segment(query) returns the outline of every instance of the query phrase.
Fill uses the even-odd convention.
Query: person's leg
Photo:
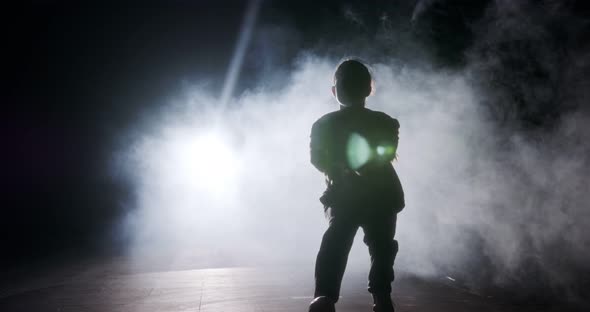
[[[330,221],[329,227],[324,234],[319,251],[317,256],[315,270],[315,291],[314,296],[315,298],[323,296],[330,298],[334,302],[338,301],[342,279],[346,266],[348,257],[358,226],[351,218],[333,216]]]
[[[371,259],[371,266],[369,274],[369,278],[368,289],[372,294],[389,298],[391,291],[391,284],[394,279],[393,265],[398,249],[398,243],[394,238],[396,226],[397,214],[386,214],[384,215],[378,215],[370,216],[362,225],[364,233],[364,242],[368,247]]]

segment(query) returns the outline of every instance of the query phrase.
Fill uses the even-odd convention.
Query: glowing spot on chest
[[[353,133],[348,140],[346,150],[348,164],[351,169],[355,170],[361,167],[367,163],[371,157],[371,148],[369,142],[362,136],[356,133]]]

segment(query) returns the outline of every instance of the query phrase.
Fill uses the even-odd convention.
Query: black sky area
[[[185,81],[206,80],[219,89],[236,42],[245,4],[235,1],[177,1],[157,3],[130,3],[38,1],[4,11],[5,49],[6,89],[3,93],[2,134],[3,140],[2,171],[3,197],[1,222],[4,260],[20,260],[82,247],[93,249],[100,243],[97,238],[109,231],[122,209],[118,203],[127,195],[125,185],[117,184],[108,169],[113,145],[128,123],[137,119],[140,111],[158,105]]]
[[[4,87],[1,130],[2,144],[2,196],[0,225],[2,241],[2,261],[20,261],[67,251],[86,252],[117,249],[116,239],[107,235],[124,211],[122,203],[128,199],[130,190],[107,169],[115,146],[129,124],[137,120],[143,111],[156,108],[181,88],[184,83],[205,82],[213,90],[220,92],[239,32],[247,2],[243,1],[178,1],[146,2],[29,1],[2,10]],[[307,49],[331,54],[330,43],[346,41],[347,37],[373,37],[381,24],[383,15],[402,24],[410,21],[416,1],[272,1],[263,1],[257,25],[283,25],[297,31],[287,47],[269,45],[267,54],[257,45],[251,47],[236,92],[252,86],[263,77],[265,70],[288,70],[300,52]],[[445,5],[426,12],[421,25],[409,31],[429,47],[438,66],[452,68],[465,62],[464,51],[473,43],[473,35],[468,23],[481,17],[489,1],[448,1]],[[365,23],[357,25],[347,15],[348,10],[360,16]],[[256,33],[252,41],[262,40]]]

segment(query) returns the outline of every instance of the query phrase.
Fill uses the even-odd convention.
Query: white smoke
[[[406,209],[399,215],[397,237],[400,246],[396,268],[423,276],[437,276],[451,272],[476,275],[500,285],[527,278],[533,270],[541,270],[543,277],[562,287],[575,278],[574,264],[587,269],[590,241],[585,228],[590,224],[588,174],[588,149],[583,142],[589,138],[588,115],[574,112],[559,120],[552,130],[538,136],[528,136],[502,128],[491,121],[482,103],[489,100],[489,94],[483,93],[471,83],[483,73],[473,66],[455,71],[432,70],[404,65],[399,60],[371,65],[377,89],[368,100],[367,107],[385,112],[401,121],[399,159],[395,164],[406,192]],[[136,188],[136,204],[126,221],[126,230],[131,236],[130,250],[139,262],[172,262],[176,266],[217,266],[303,263],[312,266],[326,222],[318,199],[323,189],[323,176],[309,164],[309,136],[311,124],[324,113],[338,108],[330,92],[333,72],[338,60],[308,54],[301,58],[283,88],[266,89],[264,84],[231,100],[223,111],[214,105],[219,102],[205,86],[194,86],[138,126],[129,148],[124,151],[124,165]],[[368,255],[358,239],[349,263],[354,269],[368,265]]]
[[[148,125],[152,130],[138,137],[129,156],[130,171],[137,177],[137,208],[131,217],[136,248],[147,247],[146,252],[161,255],[161,250],[175,251],[189,249],[196,254],[217,250],[227,262],[239,264],[268,260],[297,261],[313,261],[325,225],[321,204],[317,200],[323,189],[323,178],[309,163],[309,134],[311,124],[324,113],[338,108],[329,91],[336,60],[307,57],[294,73],[285,89],[269,93],[261,89],[249,92],[236,99],[227,111],[218,111],[210,104],[216,101],[206,90],[198,88],[191,90],[168,111]],[[434,274],[437,269],[432,253],[437,245],[453,245],[452,237],[436,235],[439,224],[480,222],[473,218],[485,218],[474,205],[490,196],[486,189],[473,190],[473,178],[465,179],[474,164],[486,161],[481,157],[489,147],[486,123],[479,114],[473,93],[461,74],[426,72],[376,63],[373,67],[377,93],[367,101],[369,107],[386,112],[398,118],[402,124],[399,149],[400,159],[396,164],[406,190],[408,207],[400,217],[398,235],[402,248],[400,259],[411,271]],[[452,262],[461,255],[450,253],[436,260]],[[480,150],[473,150],[474,143],[479,143]]]

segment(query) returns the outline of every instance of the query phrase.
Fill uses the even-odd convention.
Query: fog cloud
[[[544,42],[553,35],[521,23],[511,24],[504,19],[503,2],[490,7],[478,29],[488,29],[471,48],[466,67],[451,70],[406,63],[394,57],[382,57],[376,62],[369,60],[376,85],[375,94],[368,98],[367,107],[385,112],[401,121],[399,159],[394,163],[406,192],[406,209],[399,215],[397,237],[400,247],[396,268],[426,277],[454,274],[473,287],[485,284],[505,286],[535,282],[559,288],[569,288],[579,271],[588,272],[590,238],[587,234],[590,212],[587,208],[590,198],[587,141],[590,137],[587,111],[571,103],[585,96],[560,83],[582,79],[579,63],[560,62],[571,67],[556,69],[557,56],[549,49],[534,52],[530,58],[514,64],[528,68],[529,62],[551,62],[541,69],[548,75],[529,81],[530,74],[501,62],[523,54],[518,44]],[[230,100],[224,109],[215,105],[220,101],[206,86],[189,86],[157,112],[153,112],[133,129],[128,148],[122,151],[122,162],[135,187],[134,208],[124,221],[124,229],[131,237],[130,251],[140,261],[174,258],[177,265],[196,266],[255,265],[273,263],[312,264],[326,223],[318,198],[323,190],[323,176],[309,164],[309,136],[311,124],[323,114],[338,108],[330,92],[333,70],[341,57],[301,52],[294,69],[280,86],[262,79],[257,86]],[[552,118],[549,126],[531,129],[518,124],[518,112],[534,113],[551,105],[571,108]],[[351,269],[368,266],[368,256],[358,239],[351,259]],[[517,31],[524,27],[517,40],[499,36],[495,31]],[[488,22],[504,25],[491,33]],[[516,7],[509,16],[525,14]],[[508,42],[510,47],[495,51]]]

